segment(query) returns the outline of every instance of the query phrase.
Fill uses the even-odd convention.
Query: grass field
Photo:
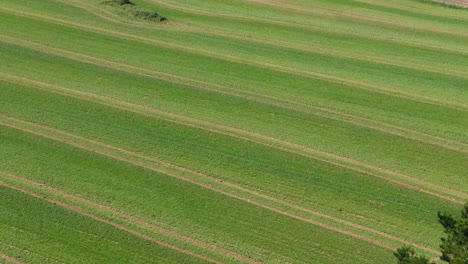
[[[436,219],[438,210],[457,214],[468,198],[468,10],[413,0],[134,0],[134,9],[101,4],[102,0],[17,0],[1,2],[0,16],[0,263],[385,263],[395,263],[391,252],[403,245],[411,245],[419,252],[435,258],[443,231]],[[169,20],[160,22],[135,18],[128,10],[156,11]]]

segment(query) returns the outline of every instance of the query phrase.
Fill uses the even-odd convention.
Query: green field
[[[105,5],[98,0],[17,0],[1,2],[0,20],[0,263],[375,263],[395,263],[392,252],[402,245],[412,245],[417,252],[436,258],[443,230],[436,220],[438,210],[456,214],[468,198],[468,10],[413,0],[134,0],[135,8]],[[133,17],[134,10],[156,12],[169,19],[160,23]]]

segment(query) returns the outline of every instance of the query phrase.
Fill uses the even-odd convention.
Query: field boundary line
[[[400,63],[400,61],[376,56],[372,56],[363,54],[355,55],[351,53],[341,52],[331,49],[324,48],[312,45],[296,44],[278,39],[273,41],[265,38],[235,34],[228,34],[222,31],[214,29],[204,29],[198,28],[188,25],[184,25],[184,29],[180,29],[174,27],[170,28],[175,31],[179,31],[204,34],[206,35],[219,36],[227,38],[253,42],[260,44],[283,48],[298,51],[306,52],[310,54],[317,54],[330,57],[347,59],[397,67],[420,71],[445,75],[461,78],[468,78],[465,73],[454,70],[442,69],[437,67],[431,68],[430,65],[424,64],[417,64],[409,62]],[[132,21],[132,24],[105,16],[104,16],[92,9],[97,9],[115,18],[121,18],[121,17],[103,8],[87,3],[76,0],[65,1],[61,0],[54,0],[56,1],[85,10],[103,19],[113,23],[116,23],[132,27],[144,28],[159,31],[161,30],[166,31],[170,29],[153,27],[146,23],[142,23],[137,21]]]
[[[319,150],[314,149],[254,132],[227,126],[181,115],[115,99],[90,93],[82,92],[66,88],[66,90],[55,87],[55,91],[50,90],[50,84],[47,88],[37,87],[40,82],[33,85],[26,85],[27,87],[78,99],[82,100],[149,117],[218,134],[227,136],[241,140],[251,142],[282,151],[294,154],[347,169],[375,177],[400,186],[437,197],[442,199],[460,204],[465,203],[460,199],[466,199],[468,195],[463,192],[445,187],[410,176],[363,162],[358,161]],[[408,181],[412,184],[400,181],[403,179]],[[447,196],[448,193],[453,196]],[[25,84],[17,83],[24,86]]]
[[[298,220],[359,239],[375,245],[379,245],[385,248],[394,250],[397,247],[392,247],[380,241],[349,231],[325,224],[321,222],[285,211],[264,203],[252,200],[254,198],[240,195],[221,189],[217,185],[231,188],[246,193],[255,197],[259,197],[267,200],[271,202],[275,202],[287,207],[305,212],[311,215],[333,221],[362,231],[366,231],[378,236],[402,243],[410,244],[420,249],[433,253],[438,253],[435,249],[417,244],[395,236],[358,224],[322,213],[308,209],[256,192],[235,184],[176,165],[145,156],[131,151],[88,139],[42,125],[37,124],[11,117],[0,115],[1,118],[10,120],[35,127],[37,129],[32,129],[10,124],[0,121],[0,125],[6,126],[11,128],[67,144],[81,149],[105,156],[142,168],[149,170],[193,184],[198,186],[260,207]],[[69,140],[58,138],[58,134],[63,134],[67,136],[106,148],[144,160],[161,165],[167,168],[174,169],[180,172],[186,172],[197,178],[204,178],[204,181],[177,174],[139,162],[106,151],[100,150],[95,147],[84,146]],[[37,128],[50,131],[53,135],[42,132],[38,132]]]
[[[91,213],[85,211],[75,206],[64,203],[58,200],[43,196],[37,193],[0,180],[0,185],[5,187],[25,194],[47,202],[84,216],[88,217],[97,221],[114,227],[115,228],[128,233],[132,235],[153,243],[163,247],[165,247],[196,258],[212,263],[222,264],[222,263],[204,256],[189,251],[156,239],[151,237],[147,235],[126,227],[120,224],[110,221]]]
[[[417,24],[413,24],[410,26],[404,24],[392,22],[387,19],[386,20],[373,16],[367,16],[360,14],[347,13],[346,11],[335,10],[327,8],[321,7],[309,7],[299,6],[282,2],[269,0],[248,0],[248,2],[255,3],[266,6],[277,8],[282,8],[290,10],[294,13],[311,14],[320,15],[325,16],[329,18],[334,18],[337,16],[344,17],[351,20],[363,22],[368,23],[376,23],[382,25],[394,27],[406,30],[417,30],[439,34],[450,35],[460,37],[468,37],[467,33],[451,31],[444,30],[439,28],[437,29],[433,29],[426,27],[421,26],[417,26]]]
[[[183,12],[205,16],[215,17],[219,18],[223,18],[227,17],[241,21],[253,21],[266,24],[284,26],[290,28],[297,28],[304,29],[309,31],[327,33],[338,35],[349,36],[365,39],[397,44],[402,45],[413,47],[428,49],[436,51],[444,51],[464,55],[468,55],[468,52],[437,46],[430,45],[411,42],[400,40],[390,39],[382,37],[372,37],[360,34],[348,32],[340,31],[334,31],[316,27],[309,25],[296,24],[294,23],[257,18],[242,16],[230,14],[222,14],[200,10],[193,9],[179,6],[158,0],[157,2],[152,0],[149,1],[163,5],[167,8]]]
[[[27,178],[0,169],[0,173],[9,178],[14,179],[20,182],[26,183],[35,187],[74,201],[74,202],[83,204],[104,212],[106,212],[137,224],[141,226],[177,239],[182,240],[198,247],[218,252],[248,263],[262,263],[251,258],[229,250],[183,235],[176,232],[156,225],[136,216],[127,214],[119,210],[76,195],[71,194],[46,184],[37,182]]]
[[[308,70],[281,66],[273,63],[261,62],[247,58],[240,57],[213,52],[205,50],[203,51],[178,44],[169,43],[163,41],[111,30],[97,27],[89,26],[68,21],[60,20],[35,14],[27,13],[30,17],[29,18],[54,24],[61,26],[76,28],[82,30],[104,35],[161,47],[174,50],[187,52],[192,54],[239,64],[243,64],[263,69],[289,74],[306,78],[313,79],[340,85],[344,85],[352,89],[356,89],[378,93],[400,98],[413,101],[436,105],[454,109],[468,111],[468,105],[459,102],[449,101],[425,95],[408,92],[395,88],[353,80],[324,73],[316,72]],[[10,9],[0,7],[0,10],[18,16],[22,14]]]
[[[1,252],[0,253],[0,259],[2,259],[9,263],[16,264],[22,264],[22,262],[18,260],[18,259],[7,255]]]
[[[417,141],[427,144],[429,144],[466,154],[468,151],[464,149],[468,147],[466,143],[428,134],[409,128],[399,126],[327,108],[303,103],[292,100],[280,98],[274,96],[264,95],[252,92],[246,92],[217,84],[183,77],[136,66],[106,60],[66,50],[51,47],[47,47],[42,44],[21,39],[8,37],[0,34],[2,38],[0,42],[4,42],[35,50],[44,53],[98,66],[125,72],[136,75],[152,78],[207,91],[239,98],[253,102],[258,102],[267,105],[305,114],[309,114],[328,119],[346,123]],[[306,110],[302,109],[298,107],[308,108]],[[295,106],[289,106],[285,104],[291,104]],[[211,88],[214,86],[218,88]]]

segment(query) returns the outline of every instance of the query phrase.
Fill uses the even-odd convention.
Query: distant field
[[[468,10],[410,0],[134,0],[135,8],[103,5],[101,0],[18,0],[1,3],[0,16],[0,263],[391,263],[395,263],[391,252],[404,244],[435,258],[443,231],[435,219],[439,210],[457,214],[468,196]],[[157,12],[169,20],[158,22],[135,17],[136,12]]]

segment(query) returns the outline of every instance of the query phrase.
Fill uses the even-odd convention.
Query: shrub
[[[135,17],[133,18],[140,19],[150,21],[154,21],[158,22],[168,20],[164,17],[160,15],[156,12],[145,10],[138,8],[129,0],[111,0],[109,1],[105,1],[100,3],[107,6],[115,7],[119,7],[127,16]]]

